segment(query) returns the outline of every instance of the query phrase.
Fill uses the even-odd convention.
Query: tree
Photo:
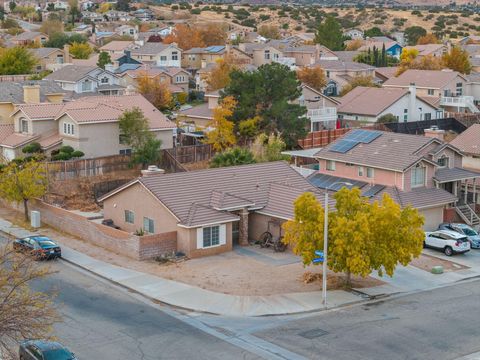
[[[319,66],[312,67],[304,67],[297,70],[297,76],[299,80],[303,83],[316,90],[321,91],[327,84],[327,79],[324,70]]]
[[[81,15],[78,4],[78,0],[68,0],[69,8],[69,14],[71,18],[71,23],[73,27],[75,23],[75,22],[80,15]]]
[[[41,26],[39,30],[40,32],[44,33],[50,37],[54,34],[58,33],[62,33],[64,30],[63,22],[59,20],[52,20],[48,19],[50,20],[43,21]]]
[[[44,47],[63,48],[66,44],[70,44],[71,45],[74,43],[85,43],[88,41],[87,40],[83,35],[79,34],[74,34],[70,35],[70,36],[64,33],[53,33],[52,35],[47,42],[44,43]]]
[[[256,162],[253,154],[250,150],[246,148],[235,147],[216,154],[212,159],[210,163],[210,168],[215,168],[233,166],[249,164],[252,164]]]
[[[442,60],[443,65],[452,70],[457,71],[463,74],[470,74],[472,68],[471,64],[469,60],[469,55],[467,51],[460,48],[455,45],[449,52],[443,55]]]
[[[46,294],[31,290],[30,284],[51,274],[49,268],[40,265],[30,256],[16,253],[10,244],[0,246],[0,334],[0,352],[3,358],[17,359],[18,355],[18,343],[26,339],[51,339],[51,331],[54,324],[61,320],[52,302],[52,298]]]
[[[130,1],[128,0],[118,0],[116,4],[116,10],[121,11],[127,12],[130,11]]]
[[[418,50],[414,48],[404,48],[400,57],[400,63],[398,67],[396,74],[397,76],[409,69],[428,70],[441,70],[444,66],[439,58],[430,55],[418,57]]]
[[[172,100],[172,96],[167,83],[163,82],[156,78],[149,77],[147,72],[143,74],[141,74],[137,80],[137,87],[140,94],[141,94],[159,110],[163,110],[169,108],[171,105]]]
[[[29,217],[28,203],[30,199],[40,197],[45,194],[47,189],[46,182],[46,175],[43,163],[39,162],[32,158],[30,161],[13,161],[3,168],[0,174],[0,196],[9,201],[22,202],[24,207],[24,212],[25,220],[28,221]]]
[[[344,50],[351,51],[355,51],[359,49],[359,48],[363,46],[364,42],[362,39],[356,39],[349,41],[346,46],[346,49]]]
[[[97,63],[97,66],[103,69],[105,69],[105,65],[110,64],[112,63],[111,59],[110,54],[104,51],[100,52]]]
[[[301,256],[304,265],[308,265],[312,263],[316,250],[323,249],[324,210],[313,193],[309,192],[305,192],[296,199],[294,203],[294,219],[283,224],[284,234],[283,242],[290,245],[294,254]]]
[[[429,33],[425,35],[418,38],[417,43],[417,45],[434,44],[439,44],[440,42],[437,37],[433,34],[431,33]]]
[[[188,50],[194,47],[204,47],[205,45],[201,31],[195,27],[183,24],[177,24],[171,34],[165,37],[164,43],[168,44],[171,43],[175,43],[184,51]]]
[[[23,47],[15,47],[11,48],[5,49],[0,49],[0,75],[12,75],[29,74],[33,72],[33,67],[37,64],[37,60],[30,51]]]
[[[9,4],[9,8],[12,13],[15,9],[17,5],[15,2],[16,1],[10,1]]]
[[[286,66],[278,63],[273,63],[260,66],[256,71],[245,72],[238,70],[233,70],[230,75],[231,81],[223,92],[225,96],[233,96],[237,103],[232,118],[236,125],[241,121],[258,116],[262,119],[258,126],[261,132],[281,134],[288,147],[296,146],[297,140],[306,136],[306,129],[307,119],[305,118],[306,108],[293,102],[301,96],[301,84],[296,77],[295,73]]]
[[[211,91],[222,89],[226,87],[230,82],[230,74],[236,67],[231,58],[227,56],[226,57],[218,59],[214,68],[210,72],[207,76],[206,82],[208,87],[208,90]]]
[[[256,136],[257,136],[259,130],[257,125],[261,122],[261,118],[259,116],[255,116],[255,117],[241,121],[239,122],[238,127],[238,132],[244,144],[248,143],[252,139]]]
[[[204,46],[208,46],[221,45],[226,43],[227,39],[227,33],[224,26],[222,24],[212,23],[208,23],[207,25],[202,27],[198,29],[194,29],[194,31],[198,31],[203,42]]]
[[[207,125],[213,129],[206,133],[206,143],[211,144],[215,151],[222,151],[230,147],[236,143],[234,132],[234,123],[228,119],[232,116],[236,103],[233,97],[229,96],[223,98],[220,104],[213,111],[213,120]]]
[[[356,55],[353,60],[356,62],[368,64],[377,67],[395,66],[398,62],[397,58],[394,57],[386,53],[385,46],[384,44],[381,50],[374,46],[366,51],[363,51]]]
[[[346,85],[342,88],[340,96],[344,96],[349,92],[358,86],[369,87],[378,87],[378,86],[374,81],[373,77],[372,76],[364,75],[360,75],[353,77],[351,81]]]
[[[315,38],[315,43],[318,43],[324,46],[333,51],[339,51],[344,49],[343,41],[344,41],[341,27],[337,20],[332,16],[327,16],[324,22],[320,24],[316,33]]]
[[[133,109],[125,111],[119,119],[119,126],[121,137],[121,143],[130,146],[133,154],[132,159],[132,163],[139,163],[143,166],[158,162],[160,154],[161,141],[156,139],[154,135],[150,130],[148,119],[144,115],[142,111],[138,108],[133,108]]]
[[[283,160],[288,160],[290,157],[287,155],[283,155],[281,152],[285,150],[286,146],[285,142],[277,135],[273,134],[268,135],[263,133],[257,136],[253,145],[253,151],[255,158],[257,162],[269,162]]]
[[[373,27],[364,31],[364,36],[368,38],[369,37],[373,37],[384,36],[384,35],[381,29],[377,27]]]
[[[22,148],[22,153],[26,154],[30,154],[41,153],[42,151],[40,143],[36,142],[32,142]]]
[[[69,51],[72,56],[76,59],[88,59],[93,52],[93,50],[88,43],[80,43],[74,42],[71,46]]]
[[[272,25],[261,25],[258,30],[258,34],[268,39],[280,39],[281,37],[280,32],[278,26]]]
[[[398,120],[396,116],[390,113],[386,113],[388,114],[383,115],[377,119],[377,123],[391,123],[398,122]]]
[[[404,32],[407,39],[408,44],[412,46],[416,45],[418,41],[419,38],[424,36],[428,34],[427,33],[426,31],[423,27],[417,26],[412,26],[407,28],[406,28]]]

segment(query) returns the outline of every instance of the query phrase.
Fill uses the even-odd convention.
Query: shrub
[[[59,152],[59,153],[53,156],[52,155],[52,160],[57,161],[63,161],[70,160],[71,158],[71,154],[62,152]]]
[[[59,150],[60,153],[65,153],[70,154],[74,152],[74,151],[73,147],[66,145],[67,146],[62,146]]]
[[[70,154],[72,158],[79,158],[84,156],[85,155],[82,151],[78,150],[76,150],[74,151]]]
[[[253,154],[250,150],[245,148],[236,147],[227,150],[214,156],[211,161],[210,166],[212,168],[224,167],[255,163],[256,162]]]
[[[41,150],[41,145],[37,142],[33,142],[23,147],[22,151],[24,154],[28,154],[39,153],[43,150]]]

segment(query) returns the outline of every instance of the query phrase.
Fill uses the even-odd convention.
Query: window
[[[109,79],[108,77],[104,77],[101,79],[101,83],[103,84],[107,84],[109,83]]]
[[[84,80],[86,81],[82,82],[82,92],[87,92],[92,90],[92,83],[88,80]]]
[[[166,62],[167,60],[167,56],[160,56],[161,63],[162,62]]]
[[[58,54],[60,55],[57,55],[56,60],[57,64],[63,64],[64,62],[64,58],[62,54]]]
[[[431,120],[432,116],[431,115],[433,114],[429,113],[425,113],[424,115],[424,119],[422,120]]]
[[[449,158],[447,156],[443,155],[438,159],[438,161],[437,162],[439,166],[440,167],[444,168],[449,166]]]
[[[63,125],[63,133],[66,135],[74,135],[75,133],[75,128],[74,124],[72,124],[64,122]]]
[[[132,151],[131,149],[122,149],[124,150],[120,150],[119,153],[121,155],[131,155]]]
[[[330,76],[330,71],[326,71],[326,75],[328,79]]]
[[[414,168],[412,169],[411,176],[411,187],[420,187],[425,185],[425,176],[426,172],[425,167],[419,164]]]
[[[270,52],[269,50],[265,50],[264,55],[265,60],[269,60],[270,58]]]
[[[369,167],[368,166],[366,170],[367,178],[373,178],[374,176],[374,169]]]
[[[154,233],[154,220],[150,219],[151,218],[144,217],[143,220],[143,230],[148,233]]]
[[[433,97],[434,93],[434,89],[428,89],[428,95],[432,95]]]
[[[358,169],[358,176],[362,176],[360,177],[364,176],[364,168],[361,166],[359,166]]]
[[[326,167],[327,170],[331,171],[335,171],[335,161],[329,160],[327,160]]]
[[[220,227],[218,226],[210,226],[212,227],[207,227],[203,228],[203,248],[215,246],[220,244]]]
[[[20,122],[21,132],[24,133],[28,133],[28,120],[24,119],[21,119]]]
[[[134,224],[134,212],[133,212],[129,210],[125,210],[125,222],[128,223]]]
[[[456,95],[458,96],[462,96],[463,90],[463,82],[462,84],[461,82],[456,84]]]
[[[178,53],[179,52],[176,51],[172,52],[172,60],[176,61],[177,59],[178,61]]]
[[[195,61],[196,57],[196,55],[188,55],[188,59],[191,61]]]
[[[279,58],[279,54],[278,53],[274,53],[273,55],[273,59],[276,60],[280,59]]]

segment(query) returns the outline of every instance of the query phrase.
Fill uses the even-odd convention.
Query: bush
[[[188,99],[188,94],[185,92],[181,92],[183,93],[179,93],[175,96],[177,97],[177,101],[182,105],[186,103]]]
[[[78,150],[76,150],[74,151],[70,154],[72,158],[79,158],[84,156],[85,155],[82,151]]]
[[[23,147],[22,151],[24,154],[28,154],[39,153],[42,151],[41,146],[38,142],[33,142]]]
[[[56,155],[52,156],[52,160],[55,161],[63,161],[70,160],[71,158],[71,154],[69,153],[60,152]]]
[[[245,148],[236,147],[227,150],[214,156],[211,161],[210,166],[212,168],[224,167],[240,165],[256,163],[253,153],[250,150]]]
[[[67,146],[62,146],[59,150],[60,153],[65,153],[70,154],[74,152],[74,151],[73,147],[66,145]]]

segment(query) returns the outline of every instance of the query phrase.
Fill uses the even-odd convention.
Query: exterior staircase
[[[463,205],[455,207],[455,209],[458,215],[464,220],[467,225],[473,226],[480,225],[480,217],[473,210],[469,205]]]

